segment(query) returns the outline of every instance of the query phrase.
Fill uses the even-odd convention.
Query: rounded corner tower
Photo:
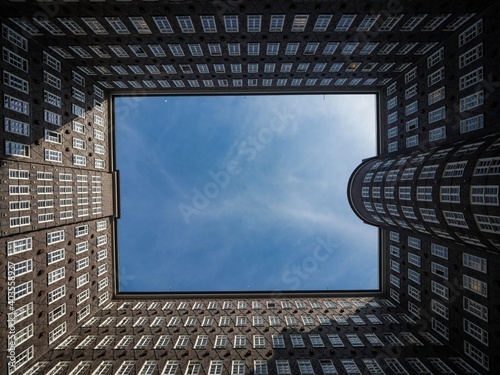
[[[372,216],[366,207],[363,198],[363,184],[368,172],[375,166],[375,169],[379,157],[373,157],[371,158],[365,159],[358,165],[349,178],[347,189],[347,196],[349,204],[356,215],[365,223],[376,226],[378,223]]]
[[[500,207],[499,203],[500,181],[500,140],[496,134],[464,142],[457,142],[446,147],[436,147],[425,151],[421,150],[385,158],[375,157],[364,160],[353,172],[348,182],[347,193],[349,203],[355,214],[365,223],[388,229],[415,231],[429,235],[435,238],[449,240],[467,246],[472,246],[497,252],[500,248]]]

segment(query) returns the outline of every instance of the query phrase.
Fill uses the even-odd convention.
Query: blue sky
[[[116,99],[117,167],[120,171],[121,189],[121,217],[119,221],[120,291],[267,291],[376,289],[378,285],[377,232],[375,228],[365,225],[353,214],[347,201],[346,190],[349,176],[362,159],[375,155],[375,97],[371,95],[282,95],[276,96],[125,97]]]

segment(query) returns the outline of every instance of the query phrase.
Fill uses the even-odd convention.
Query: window
[[[47,297],[48,303],[49,305],[60,299],[66,295],[66,286],[64,285],[61,286],[53,290],[48,293],[48,299]]]
[[[19,34],[4,24],[2,26],[2,36],[14,45],[20,48],[25,51],[29,50],[28,49],[28,46],[27,39],[23,37]]]
[[[319,43],[317,42],[308,42],[306,46],[303,53],[305,55],[314,55],[319,45]],[[326,67],[326,64],[325,65]]]
[[[314,26],[313,32],[322,32],[326,31],[331,20],[332,16],[333,15],[319,15]]]
[[[135,361],[124,361],[118,369],[115,375],[126,375],[131,374],[135,365]],[[112,338],[114,342],[114,337],[112,337]]]
[[[474,176],[489,175],[495,175],[500,174],[500,157],[495,157],[497,158],[491,158],[479,159],[479,160],[476,165],[474,172]]]
[[[253,338],[253,348],[265,348],[266,346],[265,336],[263,335],[254,335]]]
[[[474,61],[482,57],[483,55],[483,47],[482,43],[481,43],[469,50],[459,56],[459,68],[462,68],[468,65]]]
[[[30,208],[30,201],[12,201],[10,202],[9,203],[9,211],[20,211],[29,210]]]
[[[264,320],[262,316],[253,316],[252,319],[252,325],[255,326],[263,326],[264,324]]]
[[[243,375],[246,373],[245,362],[244,360],[232,360],[231,371],[231,375]]]
[[[216,349],[219,349],[226,348],[227,342],[227,336],[225,335],[217,335],[216,338],[214,345],[215,350]]]
[[[208,375],[220,375],[222,374],[223,366],[223,361],[221,360],[211,360],[210,363],[208,373]]]
[[[408,269],[408,278],[414,282],[418,284],[420,284],[420,275],[417,271],[410,269]]]
[[[424,221],[439,223],[439,221],[437,218],[436,213],[434,209],[420,208],[420,212]]]
[[[13,169],[9,169],[9,179],[25,179],[25,180],[29,179],[29,171],[27,170]]]
[[[324,347],[324,344],[320,336],[321,335],[313,334],[309,334],[309,338],[313,347]]]
[[[260,45],[260,43],[248,43],[247,46],[247,51],[248,55],[259,55]]]
[[[340,338],[338,334],[328,334],[328,338],[330,342],[333,347],[345,347],[345,346]]]
[[[402,200],[410,200],[411,198],[411,187],[403,187],[403,186],[399,188],[399,199]]]
[[[46,161],[58,162],[62,162],[62,152],[53,150],[45,149],[44,152],[44,157]]]
[[[4,107],[11,110],[25,115],[29,115],[30,111],[29,110],[29,103],[25,101],[19,99],[6,94],[4,94]],[[6,131],[12,131],[7,128],[7,121],[5,121],[6,127]],[[29,135],[29,132],[28,134],[20,133],[19,134]],[[15,121],[17,120],[9,119],[11,121]],[[61,99],[60,98],[56,96],[56,98],[57,98]],[[57,99],[56,102],[57,104]]]
[[[185,349],[187,345],[189,342],[189,335],[180,335],[177,340],[175,346],[174,344],[174,349]]]
[[[417,77],[417,68],[415,68],[405,74],[405,82],[406,84],[410,82]]]
[[[168,17],[162,16],[154,16],[153,19],[155,21],[156,25],[161,33],[173,33],[173,30],[170,23],[167,18]]]
[[[405,168],[401,177],[401,180],[412,180],[415,172],[416,170],[416,168]]]
[[[192,21],[190,16],[178,16],[176,17],[180,28],[183,33],[194,33],[195,31]]]
[[[428,85],[429,87],[444,79],[445,73],[444,67],[442,67],[428,76]]]
[[[143,335],[134,347],[134,349],[143,349],[147,348],[152,341],[152,336],[147,335]]]
[[[484,306],[466,297],[463,297],[463,302],[464,310],[465,310],[475,316],[487,322],[488,320],[488,309]]]
[[[75,227],[75,237],[79,237],[88,234],[88,225],[82,225],[84,226],[79,226]]]
[[[267,361],[265,360],[254,360],[254,374],[257,375],[267,375],[268,373]]]
[[[14,267],[13,268],[15,277],[20,276],[27,273],[32,272],[33,268],[33,263],[32,259],[28,259],[30,260],[26,260],[16,263],[10,265]]]
[[[417,255],[412,253],[408,253],[408,261],[409,263],[414,265],[418,267],[422,266],[421,265],[421,257]]]
[[[354,347],[363,347],[365,346],[357,334],[353,333],[346,333],[346,337],[351,345]]]
[[[445,88],[443,87],[429,94],[428,95],[428,104],[431,105],[445,98]]]
[[[297,362],[299,369],[301,375],[313,375],[314,373],[314,371],[310,360],[306,359],[298,359]]]
[[[4,69],[3,76],[3,83],[8,86],[12,87],[14,89],[24,93],[29,93],[29,82],[16,76],[12,74],[5,70]]]
[[[65,276],[65,268],[63,267],[60,268],[55,270],[48,273],[47,276],[47,284],[49,285],[55,282],[64,278]]]
[[[18,285],[14,287],[14,300],[17,300],[27,295],[32,293],[33,289],[33,281],[28,281],[28,282]]]
[[[399,258],[399,256],[400,252],[398,247],[391,245],[389,248],[389,250],[390,254],[398,258]],[[399,264],[398,263],[394,263],[397,264],[399,267]]]
[[[432,186],[418,186],[417,189],[417,200],[420,201],[432,201]]]
[[[341,359],[342,366],[344,367],[346,373],[349,374],[361,374],[361,373],[354,360],[350,359]]]
[[[406,147],[408,148],[416,146],[419,144],[418,135],[414,135],[406,138]]]
[[[464,332],[468,333],[470,335],[478,340],[485,345],[488,346],[488,332],[477,325],[468,320],[464,318],[463,322],[464,324]]]
[[[462,227],[463,228],[468,228],[468,225],[463,214],[464,213],[459,212],[445,211],[443,211],[443,213],[447,222],[450,226]]]
[[[483,258],[466,253],[463,253],[463,264],[464,266],[475,270],[483,273],[487,273],[487,260]]]
[[[445,119],[446,115],[446,112],[445,107],[441,107],[441,108],[429,112],[428,117],[428,122],[430,123],[437,122],[437,121]]]
[[[5,141],[5,155],[9,155],[23,157],[30,157],[30,146],[25,144],[8,141]]]
[[[472,40],[480,34],[482,33],[483,29],[482,20],[479,20],[474,24],[459,35],[459,47],[460,47]]]
[[[82,275],[77,278],[76,283],[77,288],[79,288],[88,283],[89,281],[89,274],[87,273],[83,275]]]
[[[390,276],[390,280],[391,284],[392,284],[398,288],[400,288],[400,279],[395,275],[391,274]]]
[[[431,319],[431,323],[432,329],[447,340],[449,339],[449,328],[438,320],[433,317]]]
[[[52,233],[47,233],[47,239],[46,237],[47,245],[49,245],[64,241],[64,232],[62,229],[61,231],[51,232]]]
[[[98,267],[98,273],[97,271],[98,276],[100,276],[107,272],[107,264],[103,264]]]
[[[261,15],[248,15],[247,18],[247,31],[250,32],[260,32],[261,30]]]
[[[18,240],[7,242],[7,255],[12,255],[22,253],[33,249],[33,240],[32,236],[27,238],[23,238]]]
[[[460,203],[460,187],[458,186],[441,186],[440,189],[440,202]]]
[[[34,332],[33,328],[33,324],[30,324],[30,325],[15,333],[14,338],[15,347],[19,346],[20,345],[24,342],[28,340],[32,337],[33,337]]]
[[[214,16],[200,16],[200,19],[202,23],[203,31],[206,33],[216,33],[217,31],[217,29]]]
[[[395,97],[387,101],[387,110],[389,110],[397,106],[397,98],[398,98],[396,95]]]
[[[77,271],[79,271],[89,266],[90,263],[89,258],[90,257],[87,257],[80,259],[75,262],[76,270]]]
[[[480,365],[484,368],[488,370],[489,368],[489,357],[470,343],[466,341],[464,341],[464,353],[468,356],[474,361]]]
[[[438,282],[432,280],[431,283],[431,288],[432,292],[442,297],[447,300],[449,297],[449,289],[443,285],[438,283]]]
[[[442,127],[437,128],[429,131],[429,141],[431,142],[446,138],[446,126],[442,126]]]
[[[276,360],[276,370],[278,375],[291,375],[291,370],[290,365],[288,360]]]
[[[473,109],[483,104],[484,102],[484,95],[483,91],[480,91],[468,96],[461,99],[460,100],[460,112],[468,111]]]
[[[431,307],[432,311],[436,313],[441,316],[447,320],[448,320],[449,315],[449,311],[448,308],[436,300],[432,299],[431,302]]]
[[[438,63],[444,59],[444,47],[443,47],[431,55],[427,58],[427,67],[430,68]]]
[[[197,318],[195,317],[187,317],[185,322],[184,326],[188,327],[189,326],[195,326],[197,322]]]
[[[487,297],[487,285],[486,283],[479,280],[471,277],[467,275],[463,275],[463,284],[464,288],[482,296]]]
[[[448,279],[448,268],[440,264],[433,262],[431,262],[431,269],[432,273],[445,279]]]
[[[356,15],[354,14],[343,14],[336,27],[335,31],[348,31],[348,30],[356,17]]]
[[[224,23],[226,32],[230,33],[231,32],[238,32],[239,30],[239,25],[238,16],[236,15],[227,15],[229,16],[224,16]]]
[[[290,337],[292,344],[293,347],[296,348],[301,348],[305,347],[305,345],[301,336],[302,335],[296,334],[291,334]]]
[[[460,121],[460,133],[464,133],[472,131],[483,128],[484,126],[484,116],[485,115],[482,114],[466,119]]]
[[[464,162],[455,162],[447,163],[445,169],[443,173],[443,177],[453,178],[458,177],[462,177],[467,161],[462,161]],[[482,159],[480,159],[478,163],[480,163]],[[476,176],[476,172],[475,170],[475,174]]]
[[[475,70],[464,75],[459,78],[459,86],[460,90],[462,90],[466,88],[476,84],[483,80],[483,68],[481,67]]]
[[[359,44],[358,42],[349,42],[345,44],[341,52],[342,55],[349,55],[353,54],[353,53]]]
[[[448,248],[441,245],[439,245],[432,243],[431,246],[431,253],[432,255],[440,257],[444,259],[448,259]]]
[[[175,56],[184,56],[184,53],[180,44],[170,44],[168,45],[170,50],[174,57]]]
[[[245,348],[246,346],[246,336],[244,335],[235,335],[234,338],[234,342],[233,347],[236,348]]]
[[[16,324],[22,321],[32,315],[33,315],[33,302],[31,302],[17,309],[12,313],[9,314],[9,320],[11,316],[12,317],[14,318],[14,323]]]

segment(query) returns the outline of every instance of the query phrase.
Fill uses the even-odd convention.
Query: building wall
[[[105,88],[97,87],[92,80],[73,70],[70,64],[27,36],[12,23],[2,21],[2,60],[0,64],[4,82],[0,89],[4,104],[2,111],[0,185],[0,217],[1,245],[4,250],[0,255],[2,287],[0,292],[3,306],[0,324],[0,350],[3,354],[2,373],[13,361],[7,355],[21,356],[29,351],[34,359],[56,345],[62,337],[79,326],[86,317],[92,315],[112,296],[114,279],[112,222],[110,218],[114,213],[114,184],[110,161],[110,128],[108,122],[109,108]]]
[[[463,352],[465,342],[473,346],[490,358],[494,358],[494,349],[498,338],[494,335],[497,317],[498,296],[495,290],[498,279],[495,270],[499,268],[498,257],[478,247],[460,245],[455,242],[441,239],[432,239],[417,232],[401,231],[389,231],[390,240],[385,250],[389,254],[387,262],[389,295],[392,301],[407,309],[410,315],[419,322],[424,322],[432,333],[459,352]]]
[[[0,310],[0,362],[12,365],[17,358],[16,374],[112,374],[158,374],[169,361],[176,361],[186,375],[207,371],[213,375],[232,372],[232,360],[244,361],[243,373],[311,373],[307,360],[316,373],[333,374],[332,368],[321,367],[322,361],[330,361],[338,373],[357,373],[349,360],[362,372],[377,371],[379,365],[388,373],[489,373],[500,368],[495,356],[498,307],[497,281],[498,254],[485,251],[472,240],[464,246],[422,232],[425,222],[384,232],[388,239],[385,288],[388,298],[304,298],[304,306],[290,297],[291,309],[283,307],[286,299],[233,300],[231,308],[223,308],[229,298],[216,299],[217,308],[207,308],[212,300],[142,298],[117,293],[114,233],[117,213],[110,94],[149,94],[299,92],[378,92],[380,100],[380,157],[385,160],[426,153],[433,149],[498,133],[498,32],[497,25],[498,3],[491,1],[422,3],[413,1],[350,2],[213,2],[173,1],[97,2],[84,0],[77,2],[9,2],[2,5],[2,94],[4,101],[0,176],[1,244],[6,250],[0,254],[0,293],[8,311]],[[7,353],[8,342],[25,331],[27,339]],[[482,68],[482,74],[473,83],[460,86],[467,75]],[[216,335],[228,335],[227,348],[213,348]],[[14,301],[8,294],[24,285],[33,287]],[[49,304],[49,294],[61,286],[67,294]],[[64,259],[48,265],[47,257],[64,248]],[[193,347],[199,335],[207,335],[207,347],[198,350]],[[433,281],[448,289],[448,299],[432,290]],[[49,273],[64,269],[64,278],[49,284]],[[486,295],[464,287],[474,277]],[[186,349],[173,347],[182,334],[190,336]],[[283,335],[285,348],[272,347],[272,335]],[[245,348],[234,348],[235,334],[247,337]],[[305,348],[293,347],[291,333],[302,336]],[[167,348],[155,349],[161,335],[171,336]],[[132,349],[146,334],[152,337],[146,348]],[[375,333],[384,346],[370,344],[365,333]],[[264,336],[264,348],[254,348],[252,340],[255,335]],[[353,346],[346,334],[357,334],[364,346]],[[133,341],[124,349],[114,348],[128,334]],[[463,66],[459,61],[475,47],[478,52]],[[94,349],[107,335],[114,338],[104,349]],[[46,241],[61,230],[65,238],[53,244]],[[448,278],[438,275],[433,263],[447,268]],[[313,347],[309,334],[318,335],[324,346]],[[338,334],[343,346],[334,346],[327,335]],[[220,316],[230,317],[229,327],[219,327]],[[284,21],[281,31],[271,28],[283,15]],[[264,318],[263,326],[250,324],[254,316]],[[268,316],[279,317],[280,325],[270,326]],[[78,288],[77,279],[87,273],[89,279]],[[12,327],[12,306],[20,320]],[[211,326],[202,326],[203,318],[215,318]],[[198,317],[193,326],[185,326],[188,317]],[[151,325],[155,318],[167,318],[157,327]],[[236,325],[237,317],[247,317],[247,324]],[[177,326],[168,326],[172,317],[181,318]],[[62,317],[48,321],[57,310]],[[235,18],[237,30],[230,27],[230,20]],[[10,277],[17,264],[20,274]],[[54,220],[42,222],[48,212]],[[119,324],[125,318],[131,318],[133,323]],[[495,241],[495,231],[485,236]],[[352,320],[357,314],[365,324]],[[483,213],[498,208],[486,206]],[[256,369],[254,361],[264,361]],[[460,181],[464,187],[473,181]]]
[[[416,149],[427,151],[437,146],[467,139],[479,138],[484,135],[498,132],[498,108],[499,94],[495,87],[495,83],[498,79],[499,64],[495,57],[498,53],[498,44],[494,41],[497,28],[493,13],[484,13],[471,18],[458,30],[436,46],[430,53],[414,63],[416,64],[393,80],[383,92],[381,126],[384,148],[382,154],[408,153]]]
[[[244,363],[242,373],[287,373],[287,371],[277,372],[277,363],[284,360],[289,367],[288,373],[322,373],[322,364],[329,364],[340,373],[344,373],[350,365],[363,371],[368,367],[364,361],[374,362],[374,368],[402,368],[414,373],[416,366],[423,366],[435,370],[433,363],[439,361],[459,371],[454,363],[456,353],[449,349],[426,327],[416,322],[402,309],[385,299],[371,298],[307,298],[289,299],[278,299],[166,300],[122,300],[112,302],[74,332],[55,350],[40,358],[38,363],[46,366],[44,371],[48,374],[51,368],[64,367],[68,373],[80,366],[91,371],[108,367],[112,373],[143,373],[144,366],[151,365],[154,373],[163,373],[168,365],[180,366],[175,373],[231,373],[234,362]],[[215,361],[222,367],[215,371]],[[195,364],[201,367],[197,370],[192,368]],[[123,370],[128,364],[130,372]]]
[[[35,358],[56,345],[62,337],[76,328],[88,317],[94,314],[112,297],[114,280],[113,255],[113,238],[111,234],[111,222],[107,217],[82,223],[38,230],[26,233],[4,237],[0,240],[0,246],[7,251],[2,253],[1,262],[4,266],[1,270],[1,278],[8,281],[8,288],[2,286],[1,299],[5,301],[1,323],[1,333],[0,350],[5,353],[8,347],[17,356],[27,350],[32,350]],[[13,349],[8,339],[15,339]]]

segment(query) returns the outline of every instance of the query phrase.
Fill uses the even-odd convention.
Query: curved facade
[[[500,181],[500,139],[496,135],[436,148],[426,152],[419,151],[391,158],[374,158],[366,160],[355,170],[349,181],[348,194],[350,204],[357,215],[367,223],[389,229],[405,229],[461,243],[495,251],[500,251],[500,209],[498,196]]]

